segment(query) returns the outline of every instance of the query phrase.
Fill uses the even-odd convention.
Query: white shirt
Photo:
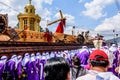
[[[115,76],[112,72],[98,72],[93,70],[89,70],[88,74],[85,75],[77,78],[76,80],[120,80],[119,78]],[[100,79],[101,78],[103,79]]]
[[[83,76],[78,77],[76,80],[96,80],[96,76],[98,72],[97,71],[89,70],[88,74],[87,74]]]

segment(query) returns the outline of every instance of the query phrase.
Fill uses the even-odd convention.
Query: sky
[[[56,29],[59,22],[56,23],[51,25],[50,26],[46,26],[47,22],[53,21],[59,19],[60,17],[59,9],[60,10],[61,10],[63,14],[63,15],[66,19],[66,26],[64,29],[66,34],[72,34],[72,27],[75,26],[76,36],[78,32],[80,33],[83,31],[90,31],[90,36],[94,37],[97,33],[104,36],[105,39],[109,39],[117,37],[114,35],[118,33],[118,37],[120,37],[120,0],[32,0],[32,3],[31,3],[36,9],[36,14],[38,14],[41,18],[40,26],[44,29],[47,27],[50,31],[55,32]],[[14,27],[16,26],[18,22],[17,17],[18,14],[24,12],[24,9],[25,5],[29,3],[29,0],[0,0],[0,13],[3,14],[8,14],[9,22],[9,26]],[[115,32],[112,31],[115,30]]]

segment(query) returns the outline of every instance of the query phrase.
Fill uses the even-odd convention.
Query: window
[[[28,9],[26,9],[26,12],[28,12]]]
[[[27,19],[24,19],[24,30],[27,30],[28,26],[27,25]]]
[[[32,13],[32,9],[30,9],[30,13]]]
[[[31,19],[30,22],[30,30],[31,30],[35,31],[34,26],[34,19]]]

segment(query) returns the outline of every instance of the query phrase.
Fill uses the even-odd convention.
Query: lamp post
[[[115,44],[115,30],[113,28],[113,30],[114,42]]]
[[[117,46],[118,44],[118,39],[117,41],[118,37],[118,34],[115,34],[116,38],[116,41],[115,39]]]
[[[114,41],[114,42],[117,46],[117,42],[118,34],[116,34],[114,29],[113,29]]]

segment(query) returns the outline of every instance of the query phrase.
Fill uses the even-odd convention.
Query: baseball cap
[[[99,60],[108,61],[108,57],[106,53],[104,51],[100,50],[96,50],[92,51],[92,53],[90,55],[89,60]]]

